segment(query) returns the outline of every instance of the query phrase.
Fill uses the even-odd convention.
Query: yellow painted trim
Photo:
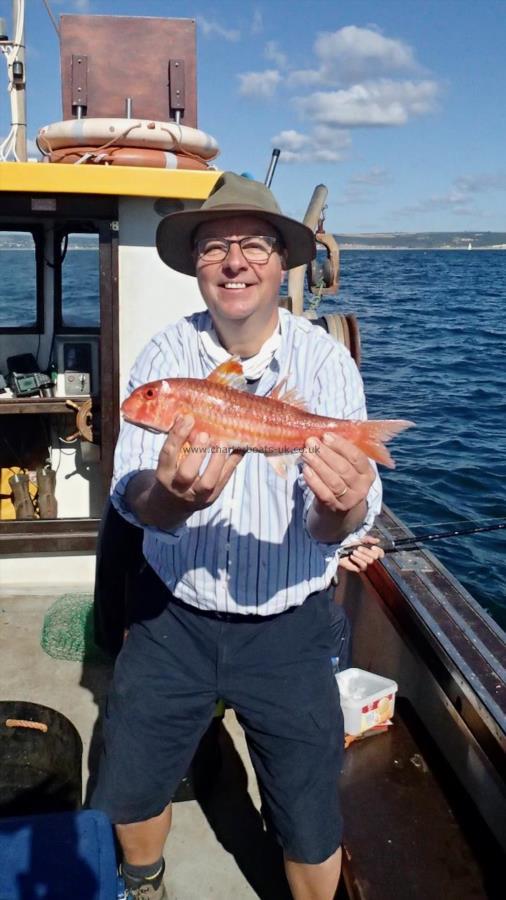
[[[206,198],[221,173],[216,171],[171,170],[139,167],[68,165],[36,163],[14,163],[0,163],[0,192],[22,192],[54,194],[64,193],[75,194],[97,194],[119,196],[137,196],[202,200]]]

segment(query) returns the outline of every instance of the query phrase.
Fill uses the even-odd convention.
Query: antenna
[[[270,188],[281,151],[279,148],[273,148],[271,159],[265,180],[265,185]]]

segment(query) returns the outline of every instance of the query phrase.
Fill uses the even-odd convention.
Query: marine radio
[[[43,396],[53,396],[52,381],[48,375],[39,371],[36,360],[32,354],[28,353],[10,357],[7,360],[8,376],[8,382],[12,391],[16,396],[25,397],[36,395]]]
[[[10,372],[9,379],[11,389],[16,396],[31,396],[36,394],[43,396],[53,396],[53,388],[51,380],[48,376],[40,372],[24,373]]]

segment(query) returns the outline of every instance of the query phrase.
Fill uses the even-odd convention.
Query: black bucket
[[[0,816],[23,816],[44,813],[72,811],[80,809],[82,800],[82,741],[74,725],[64,716],[55,710],[35,703],[20,701],[0,701]]]

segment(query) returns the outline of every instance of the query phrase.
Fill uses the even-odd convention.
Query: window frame
[[[101,317],[100,284],[100,231],[95,223],[90,223],[91,228],[86,226],[78,228],[55,227],[53,244],[54,276],[54,334],[63,335],[101,335],[101,321],[97,327],[88,325],[82,326],[66,325],[63,320],[62,268],[62,261],[60,255],[61,242],[65,236],[81,234],[95,234],[97,238],[97,263],[99,279],[99,313]]]
[[[35,263],[35,294],[36,310],[35,324],[31,326],[2,326],[0,321],[0,334],[33,334],[42,335],[44,331],[44,245],[44,227],[40,225],[23,225],[3,222],[0,226],[0,233],[9,232],[30,233],[34,241]]]

